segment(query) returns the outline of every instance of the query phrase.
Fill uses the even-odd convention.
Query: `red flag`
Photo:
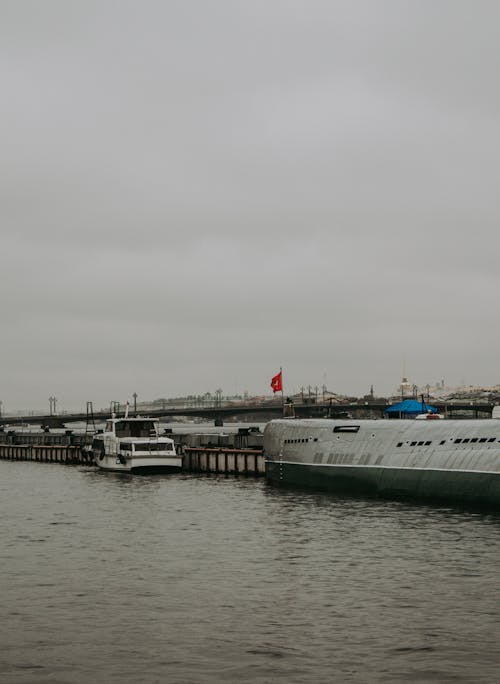
[[[282,391],[283,388],[282,383],[282,372],[280,369],[280,372],[271,379],[271,387],[274,393],[281,391]]]

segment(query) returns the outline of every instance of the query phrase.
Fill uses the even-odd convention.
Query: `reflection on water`
[[[354,499],[269,488],[264,481],[185,475],[133,477],[47,464],[0,462],[3,634],[0,655],[0,681],[11,682],[287,682],[498,682],[500,517],[459,510]]]

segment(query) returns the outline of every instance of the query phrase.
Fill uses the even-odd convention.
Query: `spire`
[[[412,387],[408,381],[406,370],[406,365],[405,360],[403,360],[402,373],[403,371],[402,380],[400,386],[400,390],[401,400],[408,396],[411,396],[412,392]]]

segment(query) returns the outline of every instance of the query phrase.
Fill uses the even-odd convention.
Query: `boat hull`
[[[172,457],[134,458],[121,458],[113,455],[108,457],[107,455],[102,458],[95,459],[96,465],[103,471],[130,473],[175,472],[181,471],[182,463],[182,458],[179,456]]]
[[[264,431],[264,451],[266,459],[266,478],[273,484],[284,485],[389,498],[431,499],[456,503],[476,504],[500,509],[500,420],[454,421],[322,420],[278,420],[269,422]]]
[[[363,496],[400,499],[413,499],[458,502],[500,508],[500,475],[488,473],[474,473],[457,471],[369,467],[335,466],[273,461],[266,461],[266,479],[274,485],[304,488]]]

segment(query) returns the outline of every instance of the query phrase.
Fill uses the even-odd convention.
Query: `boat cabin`
[[[106,423],[106,432],[111,432],[118,437],[146,438],[153,437],[158,437],[159,433],[159,423],[157,419],[149,418],[124,418],[122,419],[109,419]]]

